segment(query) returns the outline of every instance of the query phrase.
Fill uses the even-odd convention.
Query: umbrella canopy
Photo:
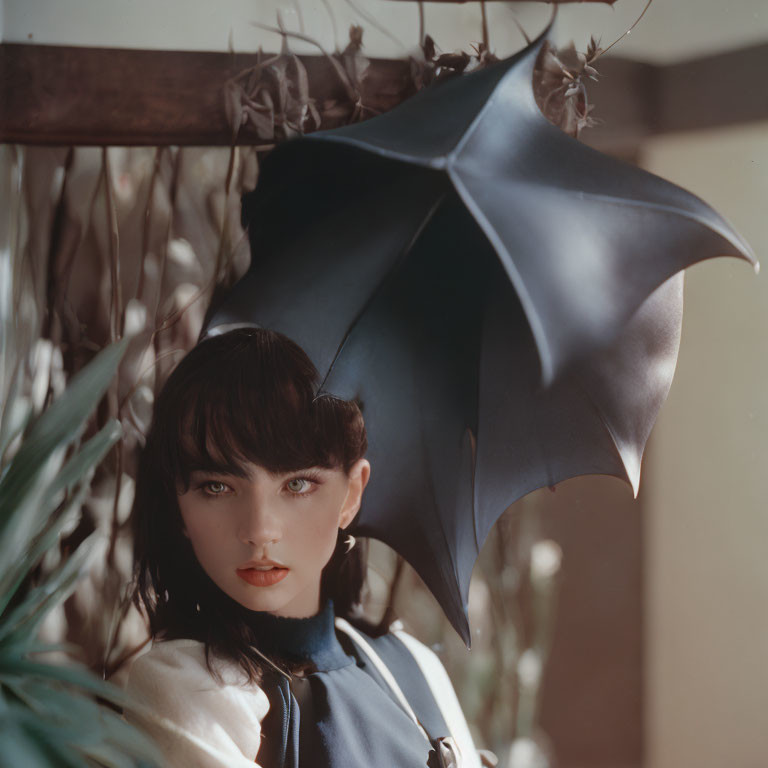
[[[519,54],[478,71],[435,84],[389,112],[367,121],[286,142],[266,157],[257,188],[244,197],[243,212],[251,240],[252,263],[248,272],[210,313],[204,332],[247,322],[281,331],[302,346],[320,371],[323,392],[361,401],[368,431],[372,475],[354,533],[384,540],[411,563],[438,599],[455,628],[469,645],[467,603],[471,571],[485,538],[502,512],[525,492],[581,474],[596,473],[619,476],[637,490],[642,453],[652,425],[672,381],[682,318],[682,268],[718,254],[754,259],[748,245],[705,203],[677,186],[586,147],[551,125],[540,113],[532,93],[532,72],[546,32]]]

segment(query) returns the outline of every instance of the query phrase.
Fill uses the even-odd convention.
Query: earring
[[[356,543],[355,537],[349,534],[345,540],[346,548],[345,554],[349,553],[354,547]]]
[[[200,606],[199,602],[195,604],[195,609],[197,613],[200,613]]]

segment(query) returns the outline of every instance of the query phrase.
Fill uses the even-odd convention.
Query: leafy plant
[[[14,385],[3,407],[3,423],[0,427],[0,457],[16,449],[0,468],[0,744],[0,765],[29,768],[106,766],[120,768],[152,764],[156,754],[146,738],[105,703],[119,709],[124,703],[123,693],[79,666],[54,664],[43,656],[62,648],[39,643],[38,630],[47,613],[70,593],[87,561],[91,543],[88,538],[49,572],[33,580],[44,555],[58,542],[61,532],[77,517],[95,468],[122,433],[118,421],[111,421],[82,445],[78,443],[87,419],[113,379],[126,348],[125,339],[102,350],[93,361],[72,378],[64,393],[36,417]],[[25,411],[21,426],[9,427],[12,412]]]

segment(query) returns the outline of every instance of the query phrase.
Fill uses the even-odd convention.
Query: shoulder
[[[208,668],[204,644],[198,641],[189,639],[178,639],[165,641],[155,641],[149,650],[137,658],[133,663],[129,672],[129,686],[132,680],[150,677],[157,675],[174,677],[176,682],[201,682],[215,679]],[[241,685],[247,683],[247,677],[237,664],[228,660],[213,656],[212,661],[213,667],[221,677],[221,685]]]
[[[168,699],[181,694],[194,695],[198,699],[210,696],[241,699],[247,697],[263,702],[265,710],[268,706],[266,696],[259,686],[250,684],[244,672],[235,662],[212,656],[211,665],[216,674],[212,674],[208,666],[204,644],[196,641],[182,639],[155,643],[150,650],[136,659],[129,672],[127,687],[129,691],[151,698]]]
[[[236,663],[213,657],[212,664],[219,676],[213,676],[207,666],[204,644],[191,640],[173,640],[155,643],[151,649],[136,660],[129,671],[127,690],[130,702],[126,709],[126,717],[145,728],[155,740],[162,751],[179,759],[182,754],[195,765],[237,765],[237,759],[245,759],[252,767],[260,742],[260,725],[269,708],[267,696],[259,686],[248,683],[246,676]]]

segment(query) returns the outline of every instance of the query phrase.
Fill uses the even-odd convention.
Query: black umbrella
[[[248,322],[281,331],[303,346],[323,377],[322,391],[362,401],[369,436],[372,476],[354,533],[384,540],[412,564],[440,602],[453,625],[468,644],[470,637],[466,613],[470,574],[488,532],[506,507],[529,491],[580,474],[610,474],[629,481],[636,492],[644,445],[673,376],[682,319],[682,268],[718,254],[753,258],[748,245],[704,202],[673,184],[587,148],[546,121],[535,102],[530,81],[544,34],[519,54],[480,70],[433,85],[387,113],[367,121],[286,142],[265,158],[257,188],[244,197],[243,211],[251,239],[252,263],[248,273],[210,314],[205,330]]]

